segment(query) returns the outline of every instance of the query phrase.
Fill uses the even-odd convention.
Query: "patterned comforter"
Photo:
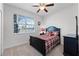
[[[48,53],[51,49],[52,51],[52,48],[56,46],[57,43],[59,43],[59,36],[54,36],[53,34],[53,36],[41,35],[38,37],[41,38],[43,40],[45,40],[45,45],[46,53]]]

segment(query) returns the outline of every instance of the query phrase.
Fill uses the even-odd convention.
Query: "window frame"
[[[17,21],[16,19],[18,26],[18,33],[34,33],[35,31],[35,21],[34,18],[26,16],[21,15],[17,15]],[[34,23],[34,24],[27,24],[28,19],[27,21],[25,18],[25,31],[21,32],[19,31],[22,29],[19,29],[19,17],[24,17],[29,19],[33,21]],[[33,25],[33,30],[34,31],[29,31],[32,30],[31,28],[27,28],[27,25]],[[24,25],[24,24],[23,23],[23,25]],[[31,30],[29,30],[29,29],[30,29]]]

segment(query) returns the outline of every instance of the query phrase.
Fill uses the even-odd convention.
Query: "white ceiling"
[[[37,3],[9,3],[7,4],[11,5],[21,8],[25,10],[27,10],[36,14],[38,14],[41,16],[48,15],[52,13],[54,13],[68,7],[73,5],[73,3],[55,3],[54,6],[48,7],[47,6],[48,13],[44,12],[46,11],[41,11],[38,13],[37,13],[38,7],[32,7],[33,5],[37,5]]]

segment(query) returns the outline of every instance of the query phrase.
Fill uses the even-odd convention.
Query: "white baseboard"
[[[4,50],[10,48],[17,46],[28,43],[28,41],[23,41],[25,42],[20,42],[17,44],[18,43],[14,44],[4,47]]]

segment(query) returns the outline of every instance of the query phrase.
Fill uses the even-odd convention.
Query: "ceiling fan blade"
[[[37,11],[37,14],[40,10],[39,8]]]
[[[45,12],[49,12],[48,11],[45,7],[44,10]]]
[[[33,5],[33,7],[40,7],[37,5]]]
[[[54,6],[54,3],[50,4],[45,5],[48,7],[51,6]]]

